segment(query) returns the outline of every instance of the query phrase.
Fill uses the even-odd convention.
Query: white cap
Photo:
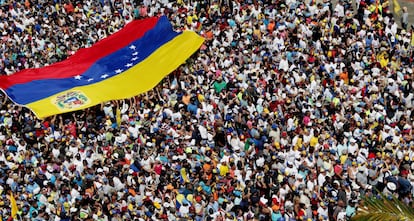
[[[391,191],[395,191],[397,188],[396,184],[392,182],[388,182],[387,184],[387,188]]]

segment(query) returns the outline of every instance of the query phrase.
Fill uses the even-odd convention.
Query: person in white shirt
[[[135,139],[138,138],[139,128],[136,124],[135,121],[131,121],[130,124],[129,128],[128,126],[128,131],[131,137]]]
[[[318,209],[317,210],[317,211],[320,217],[321,216],[328,217],[328,209],[327,205],[323,202],[322,201],[319,205]]]
[[[340,0],[339,0],[334,10],[334,11],[337,15],[339,18],[343,18],[345,15],[345,9],[342,1]]]
[[[326,171],[323,167],[322,169],[321,167],[320,172],[317,179],[318,181],[318,186],[323,186],[323,185],[326,180]]]
[[[359,147],[357,142],[356,144],[356,140],[352,137],[350,140],[350,142],[348,148],[348,153],[349,153],[355,156],[359,153]]]

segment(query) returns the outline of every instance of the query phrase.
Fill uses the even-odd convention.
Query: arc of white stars
[[[133,50],[137,49],[136,48],[136,46],[135,45],[131,45],[129,48]]]
[[[74,78],[74,79],[79,80],[81,80],[82,76],[78,75],[77,74]]]
[[[124,66],[128,67],[132,67],[134,65],[131,63],[129,63]]]
[[[110,75],[106,74],[104,74],[100,76],[102,77],[100,78],[104,79],[108,77]]]
[[[132,53],[133,56],[135,56],[139,54],[139,52],[136,52]]]
[[[131,61],[135,61],[138,60],[138,57],[135,57],[131,58]]]
[[[95,80],[93,78],[89,78],[87,81],[89,82]]]
[[[119,74],[120,73],[124,70],[121,69],[117,69],[116,71],[115,69],[115,73]]]

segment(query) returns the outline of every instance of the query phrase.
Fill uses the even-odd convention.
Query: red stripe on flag
[[[64,78],[73,77],[86,71],[96,61],[124,47],[143,36],[147,31],[152,29],[158,23],[158,17],[154,17],[142,20],[135,20],[128,24],[121,30],[94,44],[94,47],[81,49],[67,59],[49,66],[35,69],[27,69],[17,72],[10,76],[0,76],[0,88],[5,90],[12,85],[25,83],[36,80],[55,78]],[[112,43],[116,40],[117,44]]]

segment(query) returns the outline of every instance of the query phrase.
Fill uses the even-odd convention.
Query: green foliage
[[[395,196],[389,197],[382,194],[380,196],[364,197],[362,200],[361,204],[358,208],[357,214],[350,220],[354,221],[414,221],[414,209],[405,204],[399,200]]]

